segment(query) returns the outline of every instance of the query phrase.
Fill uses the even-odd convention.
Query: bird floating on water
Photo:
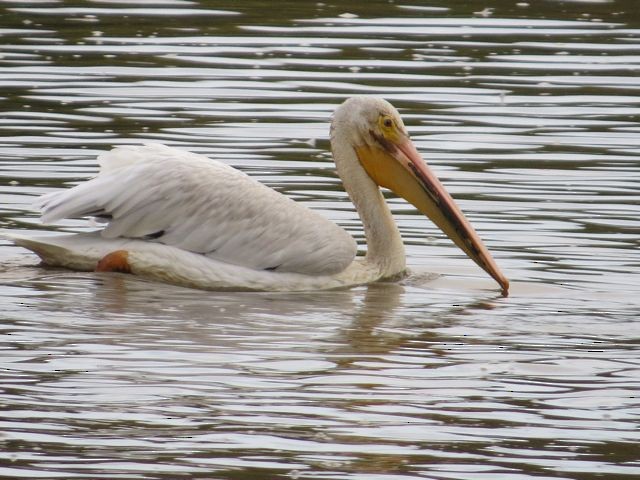
[[[362,221],[367,243],[366,256],[356,258],[357,244],[347,232],[318,213],[309,209],[227,165],[203,156],[157,144],[118,147],[99,156],[100,171],[97,176],[70,189],[45,194],[35,202],[43,213],[43,222],[50,223],[63,219],[90,216],[107,223],[101,231],[36,237],[5,231],[4,236],[39,255],[45,264],[83,271],[120,271],[183,286],[215,290],[301,291],[344,287],[400,277],[406,273],[405,252],[401,236],[379,187],[389,188],[431,219],[461,249],[499,284],[504,295],[508,294],[509,284],[483,243],[452,198],[421,157],[411,140],[396,109],[384,99],[361,96],[348,99],[335,111],[331,125],[331,147],[338,174]]]

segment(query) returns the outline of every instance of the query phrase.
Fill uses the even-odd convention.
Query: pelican
[[[86,233],[63,234],[33,237],[10,232],[3,235],[18,245],[33,251],[48,265],[83,271],[109,271],[124,272],[178,285],[213,290],[303,291],[345,287],[402,277],[407,271],[403,241],[379,187],[384,187],[402,197],[431,219],[447,236],[500,285],[503,295],[508,295],[509,284],[478,235],[414,146],[396,109],[382,98],[360,96],[347,99],[334,113],[330,131],[331,149],[338,174],[361,219],[367,242],[366,256],[356,258],[357,244],[347,232],[324,217],[229,166],[203,156],[157,144],[118,147],[99,156],[100,171],[96,177],[72,188],[45,194],[36,201],[46,224],[66,218],[93,217],[107,224],[102,230]]]

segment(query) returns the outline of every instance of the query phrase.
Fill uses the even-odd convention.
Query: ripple
[[[82,16],[106,16],[110,15],[125,16],[151,16],[155,15],[170,16],[224,16],[239,15],[239,12],[223,10],[218,10],[187,8],[167,8],[163,2],[158,2],[163,8],[124,8],[120,7],[116,8],[76,7],[66,7],[56,6],[52,8],[30,7],[11,7],[6,10],[13,12],[35,15],[59,15]]]
[[[496,297],[492,282],[424,217],[403,201],[385,193],[405,241],[411,275],[402,282],[378,284],[344,291],[273,294],[203,292],[157,284],[133,277],[42,269],[32,256],[0,239],[0,402],[5,413],[1,422],[0,476],[16,478],[324,478],[368,480],[451,479],[631,478],[640,474],[636,459],[638,402],[637,319],[640,277],[638,159],[638,21],[610,1],[544,2],[537,6],[495,1],[442,7],[370,1],[366,5],[292,4],[279,10],[252,2],[214,10],[204,1],[125,2],[96,0],[89,6],[68,6],[61,2],[6,3],[2,9],[1,104],[0,227],[27,230],[86,230],[94,227],[81,218],[43,227],[30,205],[36,195],[75,184],[96,174],[98,153],[116,145],[157,141],[211,156],[234,166],[340,223],[362,244],[363,230],[330,162],[328,122],[336,105],[352,94],[382,95],[398,106],[416,145],[469,217],[513,283],[510,298]]]

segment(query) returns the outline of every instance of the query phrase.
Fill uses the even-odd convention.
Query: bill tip
[[[508,297],[509,295],[509,286],[510,288],[509,281],[506,279],[505,279],[500,282],[501,289],[502,287],[502,292],[501,292],[503,297]]]

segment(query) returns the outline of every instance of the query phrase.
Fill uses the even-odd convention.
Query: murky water
[[[0,228],[87,230],[80,220],[44,228],[29,205],[36,195],[77,183],[97,173],[95,154],[118,144],[158,141],[209,155],[241,169],[335,220],[363,242],[360,223],[334,172],[328,150],[328,118],[337,104],[357,92],[384,96],[400,108],[416,144],[466,212],[513,283],[511,297],[499,298],[491,281],[416,211],[398,198],[388,197],[407,244],[408,263],[418,273],[403,284],[380,284],[343,291],[296,294],[216,293],[176,288],[129,277],[42,269],[28,252],[0,242],[0,372],[0,478],[171,479],[509,479],[628,479],[640,477],[638,318],[640,310],[640,20],[635,0],[389,2],[372,0],[349,7],[322,2],[195,1],[127,2],[99,0],[80,2],[0,2]],[[431,282],[425,271],[444,274]]]

